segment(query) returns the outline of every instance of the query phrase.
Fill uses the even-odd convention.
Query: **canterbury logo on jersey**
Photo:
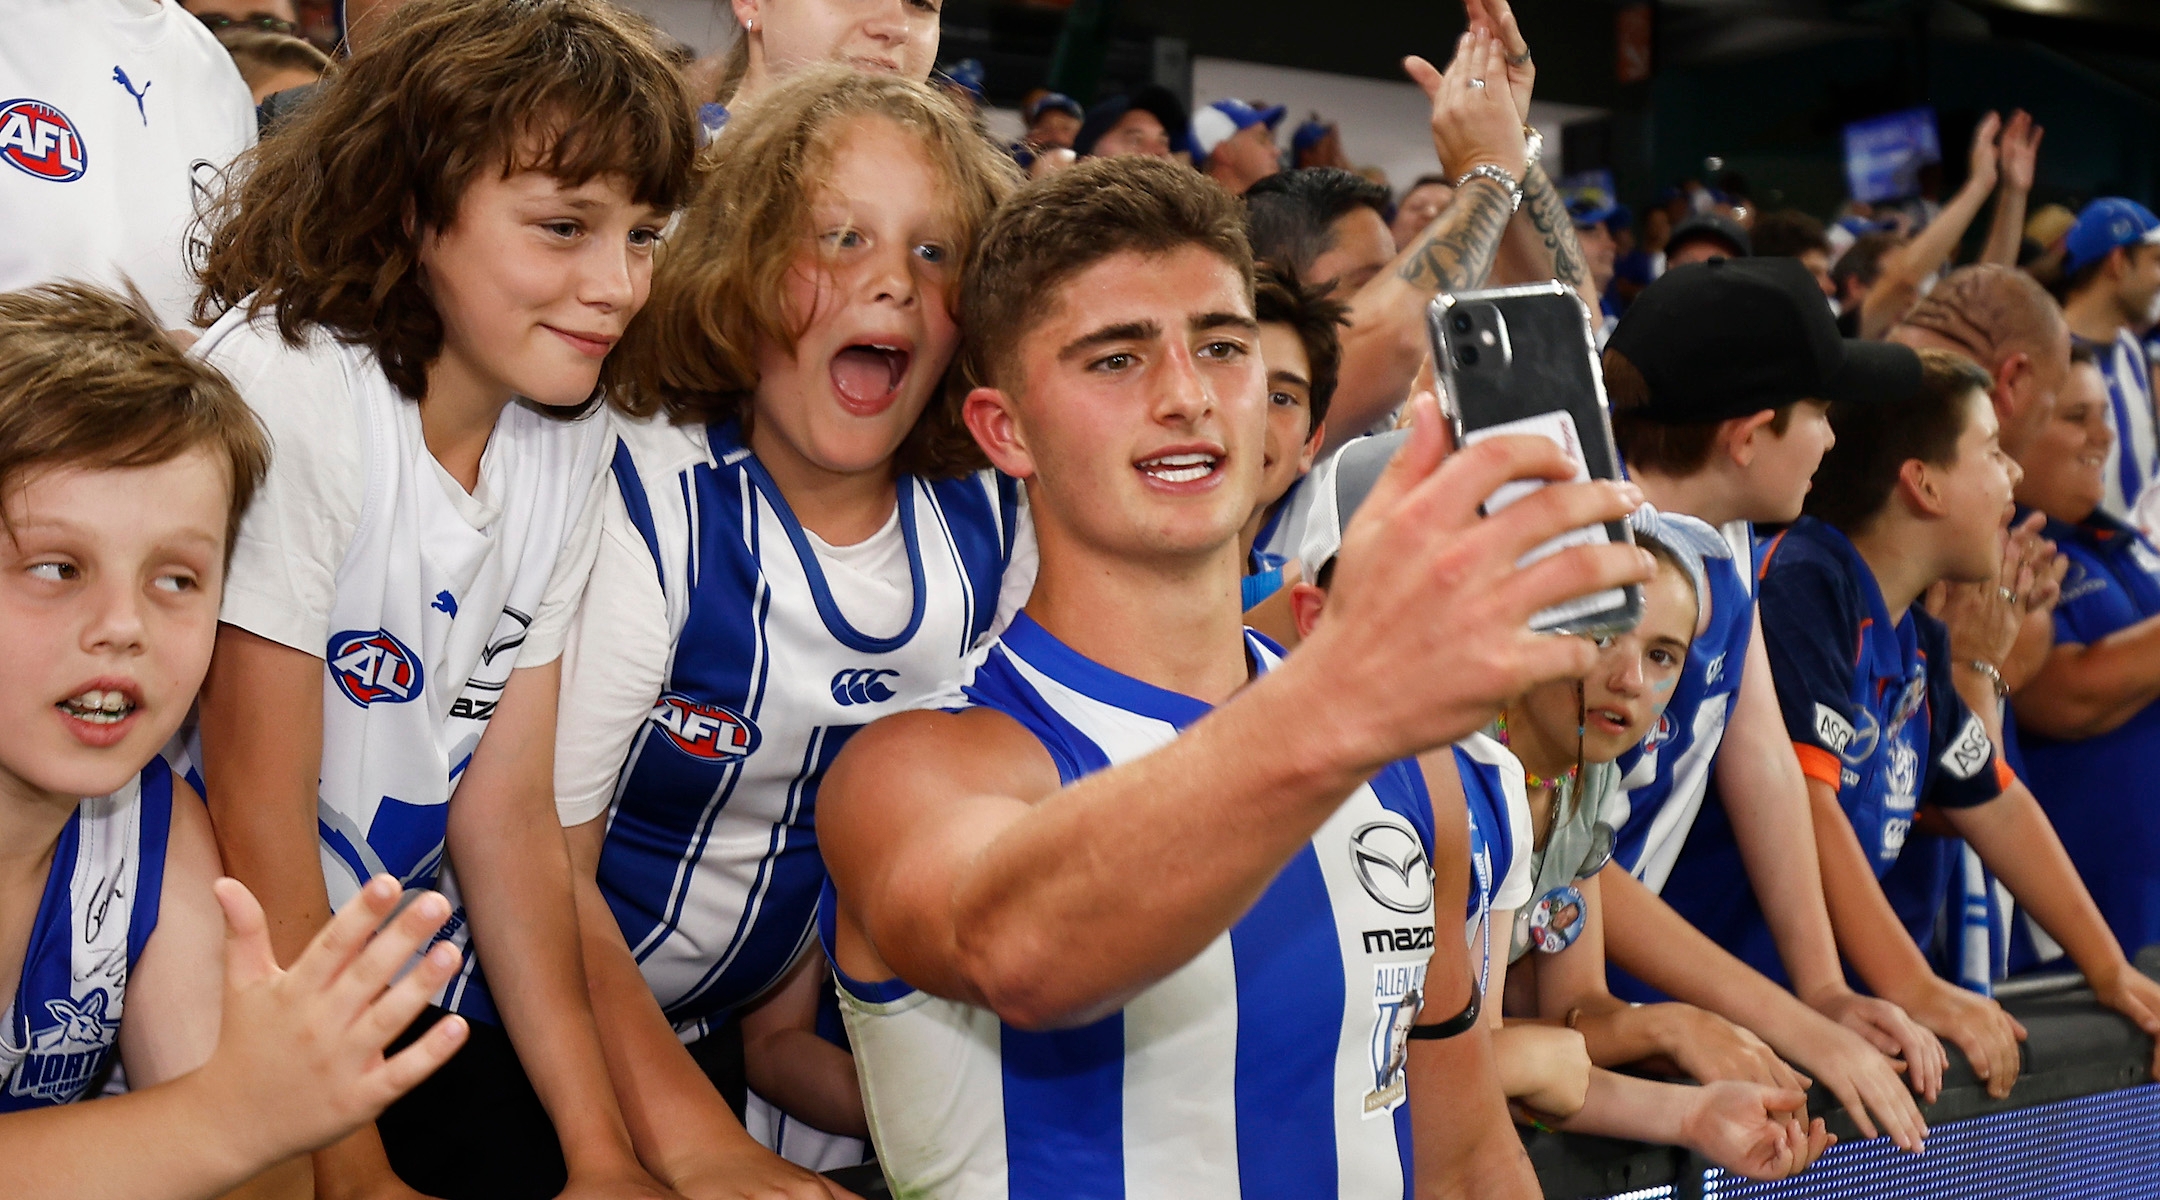
[[[900,672],[889,669],[846,669],[835,674],[831,681],[830,690],[834,700],[845,706],[879,703],[891,700],[898,694],[882,680],[887,677],[897,678]]]
[[[9,1094],[50,1102],[65,1102],[78,1097],[97,1072],[117,1036],[118,1023],[108,1018],[109,997],[104,988],[93,989],[80,1003],[65,999],[47,1000],[46,1009],[58,1024],[33,1032],[28,1049],[8,1083]]]
[[[755,725],[746,717],[720,705],[704,703],[670,692],[661,697],[648,718],[681,751],[699,759],[718,760],[743,757],[753,752],[762,738]]]
[[[418,656],[385,629],[366,631],[344,631],[332,635],[324,659],[341,690],[354,704],[364,707],[377,703],[404,703],[420,694],[424,675]]]
[[[87,168],[87,151],[75,125],[63,112],[48,104],[28,98],[8,101],[0,109],[0,157],[17,169],[36,178],[57,183],[71,182],[82,178]]]

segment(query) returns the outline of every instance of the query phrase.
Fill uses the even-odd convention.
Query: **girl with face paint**
[[[1658,561],[1658,571],[1644,587],[1644,614],[1637,628],[1604,641],[1596,667],[1581,680],[1544,685],[1508,705],[1489,730],[1520,762],[1529,818],[1531,898],[1522,910],[1494,916],[1494,928],[1513,930],[1506,965],[1494,964],[1506,1022],[1495,1042],[1505,1080],[1512,1065],[1550,1064],[1556,1025],[1575,1034],[1590,1068],[1642,1063],[1672,1066],[1710,1086],[1686,1088],[1590,1069],[1580,1108],[1565,1118],[1565,1129],[1689,1146],[1731,1170],[1759,1178],[1779,1178],[1804,1170],[1830,1141],[1821,1121],[1805,1116],[1802,1080],[1751,1033],[1713,1014],[1682,1004],[1630,1006],[1607,991],[1597,874],[1612,857],[1613,831],[1626,817],[1617,757],[1655,734],[1701,621],[1702,558],[1718,535],[1700,522],[1645,510],[1635,518],[1637,542]],[[1561,1120],[1518,1103],[1518,1118],[1541,1127]]]

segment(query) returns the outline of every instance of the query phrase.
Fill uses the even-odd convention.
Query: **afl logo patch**
[[[0,103],[0,157],[19,170],[34,177],[56,183],[72,182],[84,176],[88,153],[72,120],[55,107],[33,99],[21,98]]]
[[[1406,913],[1428,912],[1433,900],[1433,879],[1425,851],[1417,835],[1405,826],[1387,822],[1373,822],[1356,829],[1349,842],[1357,879],[1372,898],[1389,909]]]
[[[325,660],[341,691],[355,704],[364,707],[377,703],[405,703],[420,695],[424,674],[418,656],[389,632],[380,629],[372,631],[344,631],[331,636]]]
[[[700,702],[679,694],[669,693],[661,697],[650,714],[649,720],[680,750],[696,758],[713,761],[744,757],[755,750],[761,739],[756,726],[747,718],[723,706]]]

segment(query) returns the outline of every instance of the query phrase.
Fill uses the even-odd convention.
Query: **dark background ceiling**
[[[2078,200],[2103,191],[2153,198],[2160,181],[2160,0],[1657,0],[1651,6],[1653,77],[1624,85],[1616,74],[1622,0],[1515,0],[1516,13],[1538,59],[1540,98],[1601,109],[1611,115],[1567,138],[1568,167],[1609,167],[1631,199],[1704,171],[1710,155],[1744,174],[1760,199],[1828,211],[1842,198],[1840,129],[1851,120],[1927,103],[1937,109],[1946,159],[1943,183],[1955,187],[1973,123],[1988,109],[2028,108],[2047,128],[2040,199]],[[993,97],[1011,103],[1026,89],[1054,79],[1084,98],[1146,81],[1189,82],[1189,56],[1210,56],[1383,79],[1399,79],[1402,54],[1443,58],[1465,25],[1460,7],[1449,0],[1071,0],[1070,8],[992,0],[950,0],[945,9],[946,57],[983,57]]]

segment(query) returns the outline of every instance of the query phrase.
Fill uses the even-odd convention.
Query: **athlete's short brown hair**
[[[194,317],[205,324],[244,299],[257,308],[274,306],[280,334],[296,347],[313,325],[373,351],[390,381],[409,398],[425,394],[425,369],[442,350],[443,323],[424,286],[418,259],[424,231],[449,227],[478,171],[538,169],[572,186],[603,175],[624,178],[637,202],[673,210],[690,188],[697,134],[680,76],[659,48],[651,24],[602,0],[414,0],[388,17],[364,49],[325,79],[315,95],[235,165],[239,181],[225,190],[209,220],[208,251]]]
[[[83,284],[59,283],[0,295],[0,494],[20,484],[27,472],[50,467],[126,468],[158,465],[205,446],[228,466],[231,487],[227,523],[227,552],[242,515],[268,469],[269,439],[243,400],[218,370],[188,355],[168,339],[138,295],[125,299]]]
[[[991,213],[1019,182],[1018,169],[948,97],[920,82],[821,64],[793,72],[731,122],[701,162],[702,179],[679,224],[662,247],[646,311],[620,348],[626,385],[611,397],[624,410],[643,417],[664,410],[672,419],[717,422],[750,414],[749,397],[757,385],[756,352],[761,339],[792,350],[810,314],[788,314],[783,291],[810,232],[810,209],[844,127],[858,117],[888,118],[917,140],[940,183],[940,195],[957,230],[953,253],[962,261]],[[948,475],[984,465],[978,448],[958,416],[958,404],[942,394],[935,396],[895,457],[901,471],[931,476]]]
[[[1157,256],[1191,245],[1219,255],[1242,275],[1248,297],[1252,293],[1254,266],[1240,202],[1214,182],[1174,160],[1139,156],[1092,158],[1027,184],[994,215],[970,262],[961,291],[962,374],[967,386],[1017,387],[1017,349],[1024,338],[1055,307],[1057,286],[1099,261],[1127,251]]]

